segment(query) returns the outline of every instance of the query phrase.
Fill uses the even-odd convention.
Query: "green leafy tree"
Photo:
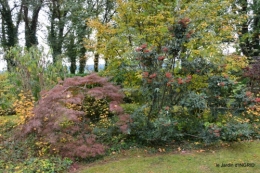
[[[84,39],[90,37],[91,31],[91,29],[86,25],[86,21],[93,16],[94,16],[98,13],[98,9],[99,8],[94,5],[95,2],[89,1],[88,3],[84,1],[80,0],[76,1],[78,3],[73,5],[73,9],[69,9],[71,10],[71,14],[68,18],[69,22],[70,20],[70,25],[67,26],[71,29],[68,35],[65,39],[65,53],[68,57],[71,64],[71,73],[75,75],[76,69],[76,64],[77,58],[79,61],[79,73],[82,74],[84,73],[86,64],[87,57],[86,56],[86,52],[88,51],[84,46]]]
[[[105,46],[104,42],[108,41],[108,38],[112,36],[111,33],[113,29],[111,29],[112,21],[112,19],[116,11],[115,10],[116,3],[115,0],[104,0],[100,2],[100,6],[97,10],[96,16],[95,16],[89,20],[88,19],[87,25],[91,28],[93,28],[95,32],[96,31],[95,35],[96,35],[94,39],[89,37],[90,38],[85,39],[85,47],[89,49],[93,52],[94,56],[94,71],[98,73],[98,67],[100,56],[101,54],[105,60],[105,67],[107,64],[107,62],[109,54],[105,53],[109,48]]]
[[[20,24],[22,20],[22,7],[21,3],[19,4],[15,4],[13,8],[12,8],[7,0],[1,0],[0,3],[1,23],[1,44],[5,52],[7,52],[11,47],[15,46],[18,42],[18,29]],[[4,57],[7,62],[7,68],[9,72],[12,66],[13,68],[15,65],[14,58],[11,58],[11,57],[7,59],[6,56]],[[14,15],[14,11],[18,13],[16,13]]]
[[[43,0],[23,0],[22,3],[23,13],[23,17],[25,24],[25,45],[28,49],[29,48],[34,45],[36,45],[38,44],[37,33],[36,35],[38,24],[39,24],[38,21],[39,13],[41,9],[43,6]],[[29,14],[31,11],[32,15],[30,16]]]
[[[65,37],[68,32],[65,31],[66,27],[65,29],[66,23],[69,21],[67,20],[69,13],[69,7],[68,3],[63,3],[63,1],[57,0],[51,0],[48,6],[50,13],[49,18],[50,22],[50,26],[48,28],[48,41],[49,45],[52,50],[52,56],[54,64],[57,60],[58,56],[62,54],[62,51],[64,40]]]
[[[49,44],[53,51],[53,61],[55,62],[58,56],[64,53],[68,58],[71,65],[70,69],[73,75],[76,71],[76,66],[77,58],[79,61],[79,73],[84,73],[86,62],[87,57],[86,56],[87,49],[83,43],[84,38],[89,38],[92,31],[86,24],[86,21],[94,17],[101,15],[105,10],[106,12],[105,5],[111,1],[85,1],[81,0],[73,1],[63,1],[55,0],[49,5],[50,13],[50,18],[51,24],[49,28],[49,37],[48,35]]]
[[[236,3],[240,8],[240,10],[238,10],[239,14],[246,16],[246,20],[242,23],[242,27],[239,33],[240,43],[240,47],[243,54],[248,57],[252,58],[258,56],[259,56],[259,48],[260,50],[259,44],[260,24],[260,16],[259,18],[260,12],[260,2],[256,0],[249,1],[245,0],[237,0]]]
[[[94,19],[89,22],[89,26],[90,26],[97,30],[97,36],[98,40],[93,42],[87,43],[95,49],[97,53],[101,54],[107,59],[111,59],[117,57],[122,57],[124,53],[131,51],[133,48],[141,43],[147,42],[157,46],[163,44],[162,39],[164,38],[167,31],[167,24],[173,22],[173,18],[170,16],[172,8],[174,3],[171,1],[164,2],[154,1],[136,2],[138,1],[123,1],[119,0],[115,2],[117,3],[116,13],[113,18],[111,22],[104,22],[99,19]]]
[[[11,73],[9,77],[11,82],[15,88],[15,90],[18,94],[22,90],[27,92],[27,90],[31,94],[38,100],[40,95],[40,92],[49,89],[58,83],[58,81],[66,77],[67,73],[63,66],[61,61],[56,62],[55,64],[51,63],[48,59],[49,55],[44,53],[44,49],[39,49],[34,46],[28,49],[26,48],[17,47],[12,48],[8,53],[8,56],[13,57],[16,63],[16,67],[11,68]]]
[[[1,13],[2,25],[2,35],[1,39],[2,45],[4,49],[6,52],[12,47],[16,46],[17,43],[18,45],[18,29],[21,22],[24,21],[25,27],[25,32],[24,30],[25,38],[25,46],[28,48],[32,46],[33,45],[37,45],[38,43],[37,36],[36,31],[37,33],[38,19],[39,13],[41,9],[43,6],[43,0],[32,1],[30,0],[23,0],[12,2],[15,4],[11,7],[10,5],[11,3],[5,0],[1,0],[0,3],[1,7],[0,9]],[[10,70],[10,67],[15,65],[15,62],[13,62],[13,59],[9,57],[7,60],[8,70]]]

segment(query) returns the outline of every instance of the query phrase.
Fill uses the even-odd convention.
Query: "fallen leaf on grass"
[[[162,149],[160,148],[157,150],[160,152],[165,152],[165,149],[163,147]]]

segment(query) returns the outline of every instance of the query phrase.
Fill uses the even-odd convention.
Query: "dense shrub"
[[[204,128],[202,128],[199,134],[199,135],[202,139],[205,144],[210,144],[215,142],[219,142],[217,141],[221,140],[221,136],[222,124],[220,123],[216,123],[218,124],[212,123],[207,122],[205,123],[204,124]]]
[[[140,106],[138,103],[124,103],[126,104],[121,104],[121,107],[124,109],[125,113],[131,114],[135,112]]]
[[[137,111],[132,115],[133,123],[131,123],[131,134],[135,135],[136,138],[139,143],[152,145],[150,144],[165,144],[177,139],[178,140],[182,139],[183,134],[181,134],[179,129],[178,128],[178,122],[176,118],[169,111],[169,107],[166,107],[160,111],[157,117],[152,120],[154,121],[149,121],[149,117],[145,115],[149,109],[148,107],[144,106],[142,108]]]
[[[8,56],[14,58],[15,62],[15,68],[11,68],[11,72],[9,75],[9,81],[14,87],[17,94],[22,90],[26,91],[30,91],[37,101],[38,100],[40,91],[52,88],[61,79],[65,78],[67,74],[66,68],[62,66],[62,62],[63,61],[59,60],[54,64],[48,60],[49,54],[44,53],[44,49],[40,49],[36,47],[31,47],[30,49],[22,48],[17,46],[9,50]]]
[[[124,113],[122,107],[119,106],[123,99],[123,95],[120,91],[120,88],[109,82],[107,78],[100,77],[96,74],[92,74],[84,77],[80,77],[68,78],[54,87],[53,89],[43,92],[37,106],[35,107],[34,112],[35,116],[22,126],[21,134],[24,135],[34,134],[37,138],[37,144],[40,155],[49,154],[59,154],[64,157],[76,158],[77,157],[81,158],[92,157],[103,154],[106,148],[103,144],[96,140],[97,136],[93,133],[98,129],[107,128],[112,124],[111,120],[114,115],[118,116],[115,130],[124,132],[128,132],[128,123],[130,123],[130,116]],[[103,131],[102,135],[106,135],[107,131]]]
[[[19,122],[19,118],[18,119],[16,115],[1,117],[0,126],[0,172],[51,172],[49,173],[55,172],[59,172],[66,171],[71,164],[73,162],[67,158],[55,157],[50,157],[46,158],[40,157],[35,157],[37,156],[36,152],[35,137],[31,136],[26,138],[17,140],[17,138],[13,135],[18,131],[17,126]]]
[[[251,98],[251,102],[252,101],[252,99],[255,104],[246,106],[246,110],[243,115],[245,116],[243,117],[247,117],[250,121],[251,122],[259,122],[260,116],[260,97],[259,99],[260,94],[257,94],[257,97],[253,98]],[[250,94],[249,91],[248,94]]]
[[[12,105],[16,98],[16,95],[13,89],[13,85],[10,82],[8,78],[9,77],[8,73],[4,73],[0,74],[0,116],[4,115],[8,115],[13,114],[15,113]]]
[[[221,140],[230,140],[227,136],[230,133],[225,133],[226,137],[221,137],[220,131],[227,132],[233,119],[240,116],[245,111],[246,107],[255,105],[255,96],[247,88],[243,88],[244,84],[236,79],[240,79],[241,72],[246,63],[246,58],[237,56],[228,56],[228,60],[219,61],[208,58],[198,54],[190,56],[191,51],[185,46],[197,35],[191,27],[189,18],[182,18],[169,28],[170,37],[166,46],[158,48],[149,47],[147,44],[143,44],[136,48],[135,57],[132,61],[137,61],[142,71],[142,88],[141,86],[142,95],[145,100],[145,105],[138,111],[132,115],[133,121],[131,125],[131,134],[136,136],[142,141],[153,141],[153,143],[164,141],[169,142],[182,138],[189,139],[201,140],[207,143],[214,142]],[[229,57],[234,57],[240,64],[235,63],[234,70],[229,63],[234,63]],[[206,126],[205,123],[213,124],[213,126]],[[254,133],[248,132],[249,136]],[[213,132],[218,130],[218,134]],[[246,126],[243,123],[241,127]]]
[[[233,121],[229,122],[223,127],[221,135],[221,138],[226,141],[235,141],[248,139],[252,139],[256,132],[253,130],[252,126],[253,125],[246,122],[243,123],[234,121],[232,122]]]
[[[142,82],[141,80],[142,78],[140,74],[140,69],[136,68],[137,62],[135,61],[131,61],[131,59],[123,57],[124,58],[116,59],[112,59],[108,61],[108,65],[107,68],[99,73],[102,76],[107,76],[111,77],[110,80],[118,85],[122,86],[123,91],[125,95],[124,102],[129,103],[138,102],[142,102],[143,100],[141,96],[140,87]]]

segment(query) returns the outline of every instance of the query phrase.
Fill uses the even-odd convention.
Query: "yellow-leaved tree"
[[[190,32],[195,33],[195,36],[185,45],[189,51],[189,58],[194,58],[198,56],[206,57],[218,62],[222,62],[223,58],[223,50],[232,45],[234,48],[238,43],[237,33],[241,30],[238,26],[246,20],[246,15],[237,14],[238,9],[234,8],[235,0],[217,0],[213,1],[201,0],[189,1],[191,0],[177,1],[175,2],[167,0],[163,1],[155,0],[138,1],[130,0],[126,1],[122,0],[116,0],[117,5],[116,12],[110,23],[104,23],[98,18],[91,20],[87,23],[88,26],[94,28],[96,32],[96,36],[94,39],[86,40],[86,46],[91,47],[104,56],[105,59],[109,59],[117,57],[122,57],[124,53],[133,51],[133,48],[145,43],[151,45],[159,51],[170,37],[168,33],[168,28],[174,24],[185,18],[189,20],[189,25],[192,25],[193,30]]]
[[[232,48],[234,48],[239,45],[238,34],[242,28],[238,27],[247,19],[246,15],[237,14],[239,6],[235,9],[236,0],[216,0],[212,1],[202,0],[195,0],[188,3],[182,1],[180,5],[180,9],[177,16],[184,17],[189,17],[192,26],[193,24],[194,32],[197,35],[186,45],[190,52],[190,59],[198,56],[207,57],[212,60],[216,62],[221,63],[225,56],[223,56],[224,52]]]
[[[103,23],[100,18],[96,18],[88,21],[87,25],[92,28],[96,31],[95,38],[85,40],[85,45],[87,48],[91,48],[103,55],[104,59],[111,59],[117,57],[122,57],[124,53],[131,51],[138,45],[143,43],[147,43],[156,46],[162,46],[167,35],[166,34],[168,30],[167,27],[174,22],[174,19],[171,11],[174,6],[174,2],[170,1],[163,1],[165,2],[148,0],[149,1],[137,1],[129,0],[131,1],[116,0],[117,4],[116,13],[113,18],[109,23]]]

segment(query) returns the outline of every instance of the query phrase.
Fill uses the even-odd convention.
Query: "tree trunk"
[[[70,39],[67,49],[67,53],[68,57],[70,60],[70,72],[71,74],[75,74],[76,72],[76,50],[74,42],[74,35],[72,35],[71,34]]]
[[[108,66],[108,61],[109,60],[105,59],[105,65],[104,70],[106,70]]]
[[[79,62],[80,63],[79,68],[79,72],[80,74],[84,74],[85,70],[86,63],[86,59],[87,59],[85,54],[86,52],[86,50],[84,46],[82,44],[80,49],[79,56],[80,59]]]
[[[74,56],[72,57],[70,57],[70,64],[71,62],[70,67],[70,72],[71,74],[75,74],[76,70],[76,57]]]
[[[41,1],[33,7],[32,15],[31,19],[28,15],[29,10],[29,3],[25,4],[23,4],[24,17],[25,27],[25,44],[27,48],[29,48],[34,45],[36,45],[38,44],[38,40],[36,34],[37,30],[38,20],[39,13],[42,7],[43,0],[41,0]]]
[[[252,43],[253,47],[253,55],[255,56],[259,56],[260,54],[260,47],[259,43],[260,43],[259,39],[260,31],[260,7],[255,3],[257,3],[255,0],[253,10],[254,11],[253,26],[253,36],[252,40],[253,44]]]
[[[5,52],[9,52],[8,51],[10,48],[15,46],[18,42],[18,29],[21,19],[22,8],[20,5],[19,13],[18,11],[17,16],[13,16],[12,14],[12,10],[9,5],[7,0],[1,0],[0,3],[0,12],[2,20],[1,40],[2,46]],[[15,67],[15,62],[13,57],[7,57],[5,54],[4,58],[7,62],[7,70],[10,71],[12,67]],[[15,8],[19,7],[17,6],[13,7]],[[13,20],[15,17],[16,21]]]
[[[98,72],[99,59],[99,55],[97,52],[94,56],[94,72]]]
[[[51,7],[50,5],[51,17],[50,15],[51,20],[51,24],[49,33],[48,38],[49,44],[53,52],[52,54],[53,62],[54,63],[56,63],[58,56],[61,55],[64,41],[64,37],[65,20],[67,17],[68,11],[61,9],[61,4],[60,6],[59,2],[53,1],[53,3]]]

